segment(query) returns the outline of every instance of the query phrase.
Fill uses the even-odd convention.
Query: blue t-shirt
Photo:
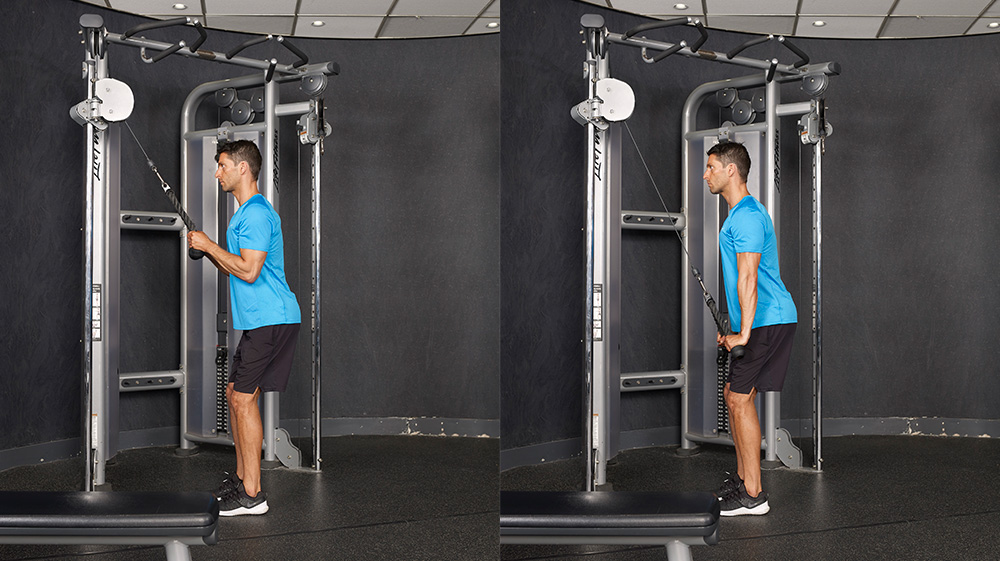
[[[764,206],[752,196],[746,196],[732,208],[720,232],[720,253],[731,327],[734,332],[741,332],[741,310],[738,294],[738,276],[737,253],[761,253],[757,281],[757,305],[752,328],[773,325],[797,323],[797,313],[794,303],[780,277],[778,255],[773,224]]]
[[[238,330],[248,330],[270,325],[301,323],[300,310],[295,296],[291,291],[284,276],[283,241],[280,219],[269,202],[261,194],[256,194],[240,206],[234,214],[227,229],[227,246],[230,253],[241,255],[241,248],[267,252],[264,264],[256,281],[251,284],[230,274],[230,290],[233,327]]]

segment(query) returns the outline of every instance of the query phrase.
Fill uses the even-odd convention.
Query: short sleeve
[[[262,251],[268,251],[270,245],[271,233],[271,223],[268,218],[266,209],[258,205],[254,205],[246,209],[239,232],[239,247],[242,249],[248,249]]]
[[[732,225],[732,232],[734,244],[735,253],[763,253],[765,245],[765,225],[759,212],[743,212]]]

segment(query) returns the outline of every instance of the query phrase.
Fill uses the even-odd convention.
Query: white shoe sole
[[[741,507],[730,511],[724,511],[720,512],[721,517],[722,516],[728,517],[746,515],[763,515],[769,512],[769,505],[766,500],[764,503],[752,508]]]
[[[267,502],[265,501],[260,504],[250,508],[242,507],[228,511],[220,511],[220,516],[227,517],[245,515],[261,515],[266,513],[269,509]]]

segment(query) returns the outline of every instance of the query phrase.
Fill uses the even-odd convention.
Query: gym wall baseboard
[[[823,437],[866,435],[890,436],[895,435],[990,438],[1000,438],[1000,419],[956,419],[932,417],[892,417],[888,418],[845,418],[823,419]],[[580,437],[503,450],[499,453],[501,470],[528,465],[534,465],[577,457],[582,453],[582,442]],[[677,446],[680,442],[680,428],[676,426],[622,432],[620,436],[621,450],[655,446]],[[783,419],[780,425],[796,438],[812,438],[812,419]]]
[[[499,438],[499,419],[456,419],[435,417],[401,418],[323,418],[321,428],[323,437],[359,435],[395,435]],[[81,440],[77,437],[0,451],[0,471],[20,466],[39,464],[78,457],[81,452]],[[119,436],[119,446],[120,450],[158,446],[176,446],[179,442],[179,426],[121,432]],[[311,422],[307,419],[283,419],[280,426],[293,437],[309,438],[311,434]]]

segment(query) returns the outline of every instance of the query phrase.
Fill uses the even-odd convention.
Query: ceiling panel
[[[890,17],[881,34],[881,38],[930,37],[949,35],[961,35],[972,26],[977,18],[939,17]]]
[[[202,14],[200,0],[111,0],[111,6],[115,9],[128,12],[144,14],[167,14],[176,13],[180,15]],[[177,10],[173,8],[173,4],[180,2],[186,4],[186,9],[182,10]],[[103,0],[99,2],[91,2],[99,5],[104,6]]]
[[[977,34],[996,33],[1000,32],[1000,27],[990,28],[988,24],[993,23],[1000,25],[1000,18],[984,17],[976,21],[967,33],[970,34]]]
[[[985,26],[995,20],[1000,24],[1000,0],[687,0],[688,9],[676,9],[677,0],[581,0],[591,4],[658,18],[686,16],[702,19],[708,27],[736,31],[820,37],[875,38],[881,28],[883,37],[921,37],[989,33],[1000,31]],[[500,0],[83,0],[99,6],[109,5],[114,9],[161,18],[181,16],[206,17],[208,26],[257,33],[274,33],[321,37],[374,37],[377,29],[382,28],[381,37],[416,37],[495,33],[500,27],[488,28],[486,23],[500,23]],[[178,1],[188,4],[184,10],[176,10],[171,7]],[[317,28],[308,24],[320,19],[326,24]],[[824,27],[811,26],[815,20],[827,21]],[[507,0],[525,2],[533,0]]]
[[[899,0],[891,15],[898,16],[972,16],[977,17],[991,4],[993,0]]]
[[[392,0],[366,0],[362,1],[354,0],[301,0],[298,13],[302,15],[354,15],[385,16],[392,4]]]
[[[251,16],[229,15],[213,15],[209,14],[206,18],[206,27],[262,34],[290,35],[295,18],[291,16]]]
[[[301,16],[298,21],[295,36],[334,38],[374,38],[385,16],[361,16],[330,18],[321,18]],[[326,24],[321,27],[315,27],[310,24],[316,19],[321,19]]]
[[[423,37],[430,37],[454,35],[461,35],[476,19],[472,17],[437,17],[433,16],[417,17],[402,17],[390,16],[378,37],[382,38]]]
[[[736,29],[752,33],[784,35],[789,35],[793,32],[796,18],[792,16],[748,16],[740,17],[721,15],[714,15],[707,15],[707,26],[722,29]]]
[[[204,1],[206,15],[217,14],[246,15],[294,15],[296,6],[297,0],[181,0],[196,3]]]
[[[726,15],[766,15],[795,14],[799,0],[706,0],[707,12],[710,17],[715,14]]]
[[[654,15],[682,15],[696,17],[702,10],[702,5],[701,0],[686,0],[683,2],[664,0],[612,0],[612,6],[616,9],[634,13]],[[678,9],[674,7],[679,3],[688,6],[686,9]]]
[[[802,0],[799,15],[834,15],[857,16],[869,15],[886,16],[896,0],[838,0],[834,1],[826,0]]]
[[[478,16],[485,8],[490,0],[398,0],[390,15],[423,16]]]
[[[465,33],[468,35],[490,33],[496,32],[497,27],[500,23],[500,18],[496,17],[481,17],[476,19],[470,28]],[[490,23],[497,24],[493,27],[489,27]]]
[[[876,37],[884,21],[884,17],[874,16],[823,16],[821,19],[817,17],[803,17],[799,18],[798,26],[795,33],[797,36],[814,37],[867,38],[872,38]],[[826,24],[821,27],[814,26],[813,22],[819,20]]]

